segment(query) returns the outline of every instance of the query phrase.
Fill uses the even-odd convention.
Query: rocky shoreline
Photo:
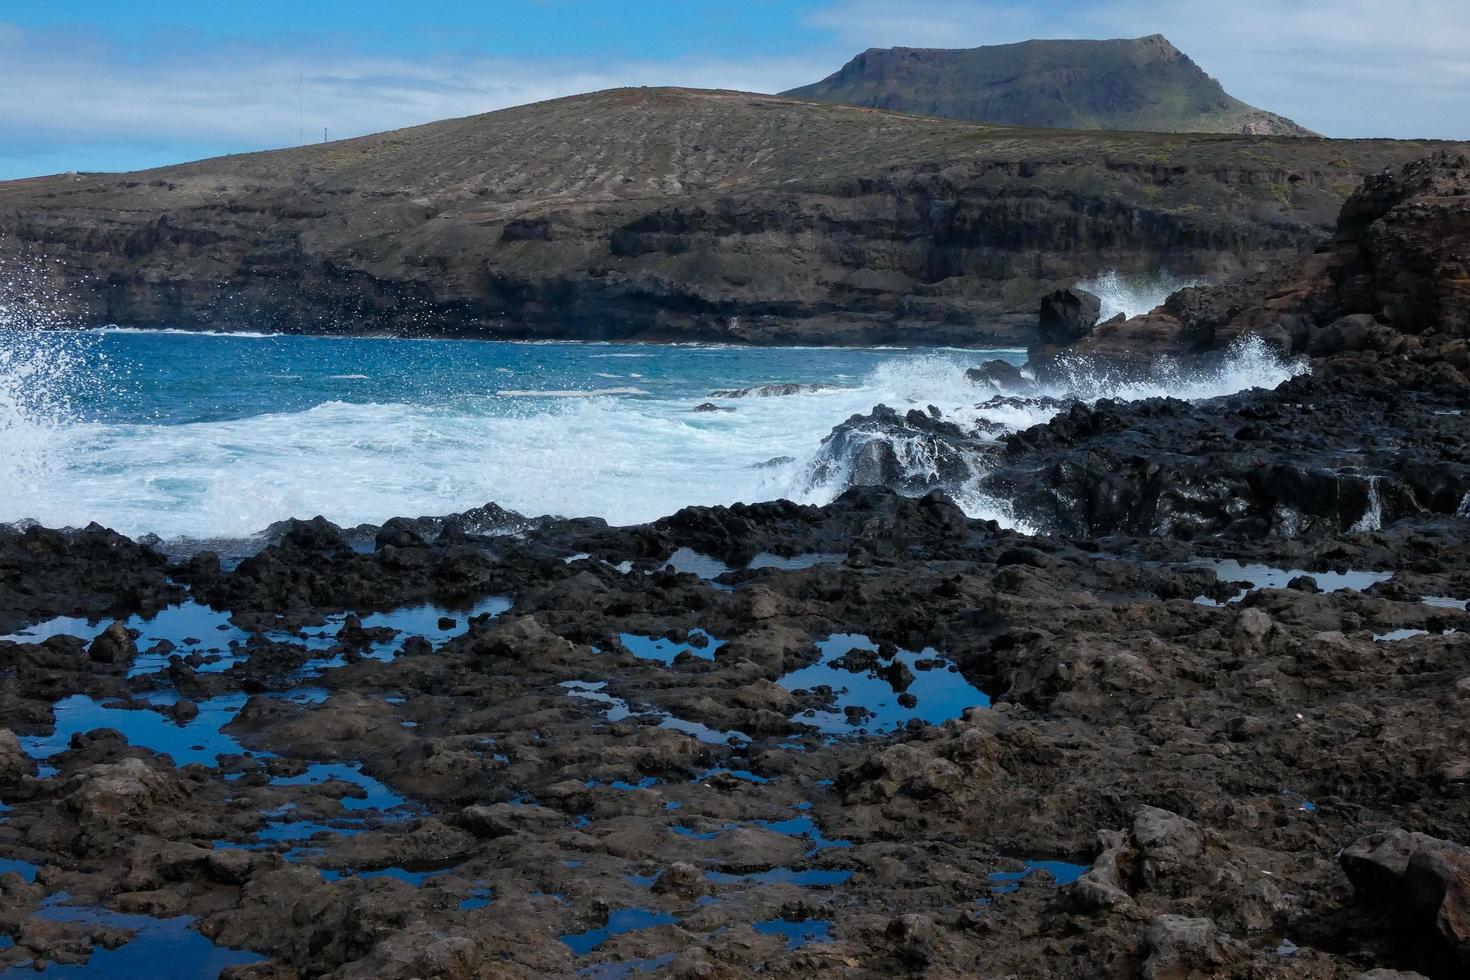
[[[1279,387],[1203,401],[1075,402],[1049,422],[991,442],[929,412],[876,412],[839,425],[828,444],[861,462],[855,486],[824,508],[782,502],[687,509],[643,527],[517,515],[497,508],[344,530],[321,519],[280,524],[256,554],[171,557],[105,529],[0,528],[0,903],[0,965],[115,963],[167,943],[179,971],[236,977],[897,976],[1452,978],[1470,970],[1470,394],[1460,362],[1465,198],[1449,192],[1464,164],[1446,157],[1363,192],[1388,203],[1366,222],[1350,201],[1334,255],[1292,297],[1338,297],[1270,307],[1277,321],[1236,310],[1198,345],[1156,315],[1104,328],[1085,323],[1064,349],[1034,351],[1036,366],[1117,352],[1108,337],[1132,335],[1131,355],[1208,358],[1239,335],[1303,337],[1311,371]],[[1026,534],[966,516],[943,491],[984,447],[983,485],[1044,533]],[[888,457],[898,433],[966,465],[920,486]],[[1385,263],[1384,216],[1411,241],[1434,242],[1433,262]],[[976,375],[977,400],[1039,397],[999,369]],[[1431,306],[1384,302],[1391,269],[1413,269]],[[1354,343],[1313,348],[1345,316],[1370,316]]]
[[[671,976],[808,975],[1351,975],[1383,966],[1451,977],[1466,962],[1460,933],[1467,837],[1470,552],[1466,519],[1404,519],[1388,530],[1278,541],[1027,537],[967,518],[939,494],[913,499],[870,487],[820,509],[780,504],[689,510],[642,529],[550,520],[517,537],[448,529],[429,541],[409,521],[387,526],[365,554],[324,521],[302,523],[228,573],[208,554],[168,571],[151,554],[104,530],[5,534],[4,580],[33,583],[25,615],[144,616],[95,636],[0,644],[5,662],[2,851],[23,869],[0,877],[7,961],[76,961],[120,938],[50,914],[74,906],[192,920],[212,942],[265,956],[231,976],[528,976],[649,967]],[[145,617],[178,602],[218,607],[228,640],[168,638]],[[372,623],[372,610],[442,604],[439,642]],[[497,594],[507,602],[470,620],[449,608]],[[700,574],[671,570],[694,551],[706,557]],[[1425,875],[1446,897],[1422,908]],[[1261,579],[1261,564],[1305,570]]]

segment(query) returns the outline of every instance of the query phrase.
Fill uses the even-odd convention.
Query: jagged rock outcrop
[[[1104,324],[1073,344],[1046,344],[1033,349],[1034,360],[1054,363],[1061,354],[1141,365],[1160,355],[1180,356],[1221,349],[1248,335],[1257,335],[1287,356],[1304,355],[1317,359],[1327,371],[1372,372],[1397,385],[1420,371],[1457,386],[1470,383],[1470,156],[1459,152],[1437,152],[1399,168],[1370,176],[1342,207],[1335,235],[1312,254],[1277,271],[1208,287],[1191,287],[1172,295],[1158,310],[1123,322]]]
[[[1009,501],[1014,514],[1035,526],[1063,534],[1153,533],[1192,538],[1219,534],[1292,536],[1375,529],[1404,517],[1428,513],[1455,514],[1470,486],[1470,436],[1458,412],[1465,402],[1455,386],[1438,386],[1406,395],[1367,376],[1299,376],[1270,393],[1249,392],[1195,403],[1175,398],[1076,404],[1048,422],[1005,438],[1005,451],[981,482],[990,495]]]
[[[1063,345],[1072,343],[1085,337],[1097,323],[1101,310],[1101,301],[1095,294],[1076,288],[1068,288],[1051,293],[1043,298],[1040,305],[1038,328],[1038,337],[1041,343]]]
[[[1361,840],[1342,851],[1340,861],[1362,903],[1383,910],[1409,931],[1419,950],[1419,967],[1436,976],[1461,975],[1470,968],[1470,849],[1458,843],[1396,828]]]

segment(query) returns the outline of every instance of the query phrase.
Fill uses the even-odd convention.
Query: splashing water
[[[824,504],[847,485],[841,478],[814,482],[812,463],[833,426],[882,402],[902,412],[933,406],[939,417],[990,440],[1051,418],[1057,405],[1029,398],[976,407],[991,395],[966,378],[965,370],[997,357],[1022,365],[1021,351],[935,351],[552,344],[127,331],[75,332],[54,329],[41,288],[22,294],[25,279],[0,272],[0,522],[32,517],[52,526],[100,521],[133,536],[151,532],[170,539],[244,538],[285,517],[321,514],[340,524],[379,523],[395,515],[444,514],[492,502],[527,513],[599,516],[617,524],[648,521],[686,506],[786,498]],[[1145,383],[1080,369],[1047,394],[1080,398],[1211,397],[1251,387],[1273,387],[1304,369],[1279,362],[1260,342],[1246,341],[1209,370],[1165,372]],[[984,463],[974,459],[969,478],[945,484],[968,513],[1014,525],[1007,502],[988,498],[977,489]],[[931,447],[917,443],[893,447],[905,466],[924,478],[939,467]],[[805,384],[795,394],[760,398],[717,397],[710,392],[774,382]]]
[[[76,420],[75,400],[82,391],[99,386],[106,369],[106,356],[94,350],[85,335],[57,332],[62,323],[54,311],[63,307],[47,290],[39,271],[0,261],[0,521],[37,516],[36,505],[44,498],[64,459],[70,424]]]
[[[1351,528],[1352,532],[1368,532],[1381,530],[1383,523],[1383,505],[1379,487],[1380,480],[1379,476],[1369,476],[1367,494],[1368,498],[1367,505],[1364,512]]]
[[[1026,397],[977,402],[977,389],[964,377],[963,367],[946,358],[923,358],[874,372],[882,387],[898,397],[884,402],[901,410],[938,404],[942,421],[955,423],[962,431],[975,433],[976,442],[994,442],[1008,434],[1049,421],[1058,412],[1058,405],[1078,401],[1092,404],[1104,398],[1129,401],[1160,397],[1201,400],[1256,388],[1270,389],[1308,370],[1305,362],[1285,362],[1253,334],[1234,343],[1217,362],[1207,366],[1184,368],[1174,361],[1162,360],[1143,378],[1114,372],[1090,362],[1077,361],[1061,370],[1059,379]],[[994,520],[1027,533],[1038,530],[1016,516],[1009,502],[986,493],[981,486],[989,461],[974,453],[962,465],[968,476],[956,481],[954,457],[945,458],[944,447],[923,433],[897,434],[890,430],[877,429],[858,433],[844,445],[842,459],[819,453],[785,495],[802,502],[825,503],[854,482],[854,459],[870,442],[887,441],[907,486],[942,486],[970,517]]]
[[[1089,279],[1078,282],[1076,287],[1098,296],[1102,302],[1100,321],[1105,321],[1121,313],[1128,317],[1144,314],[1159,306],[1174,292],[1182,288],[1206,284],[1204,279],[1179,279],[1166,272],[1140,276],[1124,276],[1111,269]]]
[[[1057,364],[1058,379],[1046,391],[1055,397],[1074,397],[1090,403],[1105,398],[1133,401],[1158,397],[1172,397],[1189,400],[1208,399],[1255,388],[1272,389],[1289,379],[1308,372],[1306,361],[1285,361],[1255,334],[1235,340],[1218,361],[1204,366],[1181,367],[1177,361],[1162,359],[1153,365],[1145,378],[1117,372],[1089,361],[1060,359]]]

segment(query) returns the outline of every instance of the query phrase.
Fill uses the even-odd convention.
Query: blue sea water
[[[591,515],[622,523],[648,521],[687,505],[784,498],[823,503],[845,487],[845,474],[814,471],[816,451],[834,425],[881,402],[901,410],[933,406],[959,423],[977,419],[976,403],[993,395],[964,378],[964,370],[995,358],[1023,364],[1021,351],[553,344],[122,331],[40,331],[18,327],[0,310],[0,522],[33,518],[51,526],[103,523],[128,534],[199,540],[248,538],[281,518],[323,515],[343,525],[460,511],[492,501],[527,514]],[[1077,391],[1085,396],[1210,395],[1283,380],[1292,370],[1250,352],[1213,376],[1124,390],[1104,379],[1088,379]],[[1050,410],[1029,406],[988,409],[984,417],[1012,428],[1045,420]],[[792,394],[737,397],[713,393],[770,384],[821,385]],[[961,505],[977,515],[1005,518],[1004,504],[960,493]]]
[[[0,521],[33,517],[49,525],[105,523],[127,533],[203,539],[246,537],[283,518],[322,515],[345,525],[467,509],[491,501],[530,514],[596,515],[618,522],[650,520],[684,506],[792,496],[819,501],[831,492],[805,483],[802,472],[832,425],[879,402],[957,409],[975,396],[962,371],[994,357],[1022,363],[1021,352],[563,344],[112,331],[43,333],[0,329],[0,426],[10,450],[0,465]],[[712,392],[774,383],[821,384],[831,388],[778,397],[713,397]],[[734,411],[692,411],[706,401]]]

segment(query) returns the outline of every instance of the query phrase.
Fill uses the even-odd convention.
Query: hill
[[[1330,230],[1341,203],[1365,174],[1424,155],[1435,143],[1039,130],[993,127],[744,92],[622,88],[344,141],[209,160],[129,174],[74,174],[0,183],[0,261],[42,270],[78,322],[320,332],[388,332],[495,337],[686,339],[816,343],[898,342],[1027,343],[1040,294],[1107,269],[1218,277],[1293,257]]]
[[[1227,94],[1221,85],[1160,34],[1136,39],[1096,40],[1038,40],[969,49],[870,48],[828,78],[784,94],[797,97],[978,122],[1054,128],[1306,136],[1314,134],[1286,118],[1245,104]]]

